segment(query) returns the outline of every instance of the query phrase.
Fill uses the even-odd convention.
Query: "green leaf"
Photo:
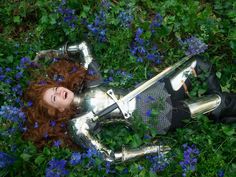
[[[44,155],[42,155],[38,156],[35,160],[35,163],[38,165],[40,165],[45,159]]]
[[[19,156],[25,161],[29,161],[29,159],[30,159],[32,155],[24,153],[23,153]]]
[[[218,71],[217,73],[216,71],[216,76],[220,79],[222,74],[220,74],[222,73]]]
[[[13,19],[14,23],[20,24],[21,20],[20,16],[14,16]]]
[[[225,134],[229,136],[233,135],[235,133],[235,129],[231,127],[227,126],[223,126],[222,129]]]

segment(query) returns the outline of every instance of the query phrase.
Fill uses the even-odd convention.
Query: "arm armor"
[[[87,69],[88,69],[89,64],[93,61],[93,58],[90,52],[90,50],[86,42],[84,41],[78,44],[68,45],[68,43],[61,47],[57,50],[51,50],[53,49],[39,51],[34,59],[34,62],[38,62],[39,59],[47,57],[52,58],[64,58],[79,62],[79,63]]]
[[[127,150],[129,149],[122,148],[122,152],[115,152],[110,149],[109,149],[104,146],[96,139],[90,134],[90,130],[92,130],[96,123],[92,122],[93,114],[92,112],[88,113],[73,119],[69,121],[68,128],[70,132],[72,139],[78,144],[79,144],[86,147],[84,148],[89,148],[96,149],[102,156],[102,157],[105,161],[114,162],[122,162],[146,155],[156,153],[165,155],[170,149],[168,146],[156,145],[141,147],[137,149]]]

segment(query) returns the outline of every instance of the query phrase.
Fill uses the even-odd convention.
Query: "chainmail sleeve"
[[[136,102],[137,106],[137,114],[141,116],[144,123],[151,127],[156,129],[158,134],[166,134],[169,129],[171,125],[172,113],[172,105],[170,97],[170,95],[165,88],[165,84],[162,82],[158,82],[155,84],[147,89],[137,96]]]

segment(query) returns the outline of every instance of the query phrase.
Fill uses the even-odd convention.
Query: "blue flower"
[[[224,177],[224,169],[223,171],[222,169],[218,171],[217,176],[220,177]]]
[[[52,120],[50,120],[50,123],[49,123],[51,127],[55,127],[56,125],[56,121]]]
[[[3,168],[4,168],[8,166],[13,164],[15,160],[15,159],[6,153],[2,152],[0,152],[0,169]]]
[[[74,166],[80,163],[81,162],[81,158],[82,158],[81,154],[77,152],[73,152],[75,153],[72,153],[70,160],[70,164]]]
[[[39,127],[38,122],[35,122],[34,124],[34,128],[38,128]]]
[[[59,140],[55,140],[57,141],[53,141],[53,146],[59,148],[61,144],[61,141]]]
[[[65,160],[58,160],[54,158],[52,160],[48,162],[49,167],[46,170],[46,177],[57,177],[64,176],[69,174],[68,170],[65,169],[65,168],[67,161]]]
[[[180,38],[179,41],[181,41],[181,43],[187,46],[187,51],[186,49],[185,53],[187,56],[191,56],[199,54],[205,52],[205,51],[208,47],[208,45],[207,45],[199,39],[193,36],[194,37],[191,37],[187,39],[186,38],[183,42]]]
[[[182,162],[181,160],[179,163],[182,168],[183,171],[182,176],[187,176],[185,175],[189,172],[191,172],[195,171],[196,166],[197,162],[197,156],[198,156],[200,152],[199,151],[195,146],[195,145],[190,146],[187,144],[185,144],[183,145],[184,149],[184,156],[183,154],[184,158]]]
[[[26,117],[24,113],[19,108],[11,106],[1,106],[0,111],[0,116],[4,118],[14,122],[18,122],[18,123],[23,121],[24,122]]]
[[[146,111],[146,116],[149,117],[151,116],[152,110],[150,109]]]
[[[7,72],[11,72],[12,71],[11,68],[7,67],[8,68],[5,68],[6,73]]]
[[[154,18],[150,25],[151,32],[154,33],[156,32],[156,28],[160,27],[162,23],[163,19],[163,17],[158,13],[157,13]]]
[[[133,21],[133,17],[130,10],[126,11],[121,11],[118,16],[118,18],[120,21],[122,27],[129,27],[130,26],[132,21]]]
[[[151,163],[151,165],[150,170],[154,173],[162,171],[166,168],[169,164],[168,160],[165,155],[161,154],[157,154],[159,155],[155,155],[147,156],[146,159],[148,159]]]

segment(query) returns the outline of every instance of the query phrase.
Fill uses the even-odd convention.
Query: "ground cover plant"
[[[21,110],[21,106],[31,106],[30,102],[22,102],[21,96],[30,79],[29,70],[35,67],[31,62],[37,51],[48,49],[54,49],[68,41],[72,43],[86,39],[91,46],[93,55],[101,67],[102,74],[106,83],[111,86],[128,89],[153,76],[167,66],[171,65],[187,55],[193,55],[201,53],[217,66],[217,76],[220,80],[223,91],[236,92],[236,4],[234,0],[223,1],[219,0],[211,1],[204,1],[162,0],[158,1],[144,0],[97,1],[87,0],[30,0],[10,0],[0,2],[0,98],[1,102],[0,115],[0,176],[128,176],[208,176],[224,176],[233,177],[236,173],[236,142],[235,131],[236,125],[216,124],[203,115],[188,121],[185,127],[176,131],[163,136],[157,135],[155,131],[150,131],[136,119],[133,123],[137,125],[136,131],[131,132],[121,126],[110,127],[96,136],[105,144],[114,149],[119,149],[123,146],[135,147],[152,142],[164,142],[170,144],[172,149],[167,157],[155,155],[122,164],[113,164],[102,162],[96,152],[91,150],[75,152],[69,149],[60,147],[60,142],[54,142],[54,146],[46,147],[41,150],[37,149],[33,143],[22,140],[21,134],[28,129],[24,124],[26,118]],[[198,96],[204,93],[205,89],[197,80],[193,82],[195,89],[191,92],[191,96]]]

